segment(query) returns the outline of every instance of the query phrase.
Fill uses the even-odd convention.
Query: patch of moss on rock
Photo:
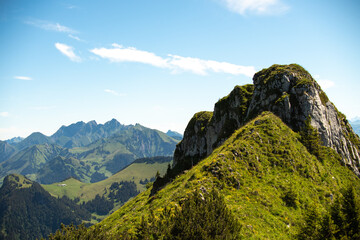
[[[284,94],[279,98],[275,101],[275,105],[276,104],[283,102],[285,98],[289,97],[290,96],[289,93],[286,93]]]
[[[235,98],[239,98],[241,102],[241,106],[237,106],[237,110],[239,114],[244,115],[246,114],[247,109],[252,97],[254,89],[254,85],[252,84],[246,84],[248,85],[239,86],[237,85],[230,94],[224,97],[218,101],[215,105],[215,113],[220,113],[215,115],[219,115],[222,112],[229,110],[230,106],[231,103],[235,101]]]
[[[325,107],[326,105],[326,104],[329,100],[326,94],[324,93],[326,92],[320,91],[319,95],[322,103]]]
[[[186,135],[188,135],[190,136],[194,134],[200,134],[205,133],[206,128],[211,119],[213,115],[213,112],[209,111],[202,111],[195,114],[194,115],[188,124],[185,131]],[[196,126],[198,128],[197,131],[195,130]]]
[[[262,70],[259,72],[255,74],[254,79],[257,78],[262,79],[261,85],[262,84],[266,84],[270,81],[284,75],[288,75],[293,74],[297,75],[302,83],[309,82],[307,83],[314,82],[314,81],[311,75],[301,66],[297,64],[283,65],[282,65],[275,64],[270,67]]]

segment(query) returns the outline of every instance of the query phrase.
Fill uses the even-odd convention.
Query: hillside
[[[56,145],[50,144],[43,144],[39,145],[34,145],[23,150],[18,152],[8,159],[0,164],[0,182],[2,182],[2,179],[7,175],[11,173],[16,173],[24,175],[30,175],[35,173],[49,161],[60,154],[64,149]]]
[[[154,157],[150,158],[144,158],[138,159],[128,166],[117,173],[106,179],[92,184],[82,182],[74,178],[70,178],[64,181],[48,185],[42,184],[43,188],[48,191],[52,195],[58,197],[66,196],[72,199],[79,197],[82,201],[88,201],[95,198],[97,194],[102,196],[110,187],[115,182],[128,181],[132,181],[136,184],[137,190],[141,192],[147,189],[145,186],[147,182],[153,181],[157,171],[162,175],[165,174],[169,164],[171,165],[172,157]],[[62,186],[66,183],[66,187]]]
[[[0,141],[0,163],[6,160],[16,153],[16,149],[8,143],[5,141]]]
[[[165,174],[167,169],[171,163],[173,157],[152,157],[138,159],[128,166],[117,173],[106,179],[95,183],[85,183],[73,178],[69,178],[64,181],[58,183],[54,183],[49,185],[43,184],[42,187],[53,196],[58,198],[67,197],[73,200],[79,201],[78,204],[85,204],[86,209],[93,214],[91,223],[96,223],[108,216],[110,212],[114,212],[129,199],[146,190],[147,185],[155,180],[156,173]],[[97,210],[102,206],[109,206],[105,209]]]
[[[26,178],[21,175],[14,174],[6,177],[3,185],[0,189],[0,239],[38,239],[41,237],[45,237],[59,228],[61,223],[68,224],[72,223],[79,224],[85,219],[90,220],[90,213],[67,198],[54,198],[37,183]]]
[[[360,190],[359,180],[354,173],[341,165],[340,158],[333,150],[325,148],[326,157],[322,162],[311,155],[299,140],[299,135],[295,133],[277,117],[270,113],[265,113],[238,130],[222,145],[209,156],[191,169],[180,175],[169,184],[152,196],[150,196],[150,189],[140,194],[98,225],[98,230],[109,239],[127,235],[134,236],[143,216],[148,218],[151,211],[157,217],[166,209],[176,209],[195,189],[200,190],[204,197],[213,189],[217,189],[223,197],[227,208],[234,214],[242,226],[241,235],[247,238],[272,239],[285,239],[294,238],[304,220],[303,217],[308,206],[316,206],[319,212],[324,213],[332,203],[331,197],[335,199],[341,196],[340,189],[352,183],[357,192]],[[294,195],[293,201],[286,198],[290,195]]]

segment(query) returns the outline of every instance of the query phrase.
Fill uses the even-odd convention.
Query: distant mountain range
[[[128,165],[136,159],[145,157],[164,156],[172,156],[176,145],[182,135],[175,132],[170,131],[166,134],[160,131],[144,127],[139,124],[133,125],[122,125],[117,120],[113,119],[105,124],[97,124],[94,120],[87,123],[81,121],[67,126],[63,126],[51,136],[46,136],[42,133],[36,132],[24,139],[16,138],[5,141],[0,141],[0,183],[7,174],[16,173],[25,175],[30,179],[42,183],[49,184],[63,180],[69,177],[75,177],[84,182],[96,182],[104,179],[112,175]]]
[[[356,120],[354,121],[349,121],[355,133],[360,136],[360,120]]]

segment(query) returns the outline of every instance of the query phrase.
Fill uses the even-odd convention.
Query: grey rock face
[[[190,167],[195,162],[209,155],[214,149],[222,144],[227,138],[231,136],[233,132],[244,124],[247,110],[250,102],[253,90],[253,85],[247,85],[243,86],[236,86],[232,92],[215,104],[214,112],[199,112],[191,119],[184,133],[183,139],[177,146],[174,155],[174,166],[179,163]]]
[[[350,125],[345,118],[328,99],[326,95],[309,73],[300,66],[295,64],[289,65],[274,65],[255,74],[253,79],[254,85],[238,86],[226,97],[220,100],[215,106],[213,116],[207,120],[207,126],[202,125],[202,134],[194,135],[193,133],[198,131],[198,127],[194,118],[190,122],[185,132],[183,141],[177,146],[174,157],[174,165],[185,160],[188,156],[203,158],[209,155],[214,149],[220,145],[237,129],[242,126],[249,120],[255,117],[264,111],[270,111],[278,116],[290,127],[295,131],[299,131],[304,125],[305,120],[311,116],[311,125],[318,130],[324,146],[330,147],[337,151],[342,157],[343,162],[348,166],[358,175],[360,175],[359,169],[360,157],[360,142],[358,137],[353,131]]]

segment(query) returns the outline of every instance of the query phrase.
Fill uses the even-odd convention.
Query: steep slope
[[[0,141],[0,163],[8,159],[17,152],[15,148],[11,145],[5,141]]]
[[[270,111],[274,113],[296,132],[304,127],[306,119],[311,118],[311,125],[319,132],[323,145],[335,149],[342,157],[342,161],[352,169],[359,176],[360,150],[360,139],[353,131],[345,116],[339,112],[309,73],[296,63],[290,65],[274,65],[255,74],[253,79],[254,85],[237,86],[228,96],[222,99],[215,105],[214,113],[196,113],[185,130],[183,141],[176,147],[174,158],[174,165],[190,166],[190,162],[196,161],[207,156],[232,133],[248,121],[264,111]]]
[[[16,173],[24,175],[36,173],[38,169],[45,165],[49,160],[59,155],[64,149],[56,145],[50,144],[44,144],[42,145],[34,145],[23,150],[17,153],[10,158],[0,164],[0,182],[2,182],[2,179],[7,175],[11,173]]]
[[[46,236],[60,227],[60,223],[68,224],[72,223],[76,224],[80,224],[82,219],[90,219],[90,214],[85,210],[80,207],[73,202],[66,198],[54,198],[37,183],[29,180],[21,175],[14,174],[6,177],[3,185],[0,189],[0,239],[38,239]]]
[[[49,143],[49,144],[52,143],[52,139],[39,132],[35,132],[33,133],[23,140],[13,145],[20,151],[26,148],[30,147],[34,145],[44,144]]]
[[[169,130],[166,132],[166,136],[167,134],[168,136],[178,140],[182,140],[183,136],[183,135],[179,133],[174,131]]]
[[[270,113],[263,113],[262,115],[254,119],[238,130],[227,140],[207,157],[192,168],[180,175],[153,196],[150,196],[150,189],[140,194],[94,228],[90,229],[90,234],[100,234],[110,239],[135,236],[140,228],[141,217],[161,219],[161,214],[165,214],[164,208],[173,211],[186,200],[191,192],[199,189],[205,199],[212,189],[217,189],[223,197],[226,205],[236,217],[242,226],[240,233],[243,237],[255,239],[289,239],[294,237],[303,222],[303,216],[309,205],[316,205],[321,213],[328,208],[332,201],[340,196],[339,189],[350,184],[354,185],[356,192],[360,190],[359,180],[354,173],[342,165],[340,156],[334,151],[329,148],[323,148],[326,157],[320,161],[310,154],[299,140],[299,135],[294,132],[277,117]]]
[[[74,177],[79,179],[83,179],[87,177],[88,171],[85,164],[77,159],[71,157],[67,158],[62,157],[58,156],[49,161],[41,168],[37,171],[36,176],[36,181],[43,184],[49,184],[62,181],[67,178]]]

